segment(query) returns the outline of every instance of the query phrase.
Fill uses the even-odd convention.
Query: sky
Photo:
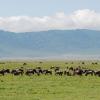
[[[100,30],[100,0],[0,0],[0,29],[2,30],[16,32],[21,32],[40,31],[49,30],[60,29],[82,29],[80,28]]]
[[[64,13],[68,14],[74,11],[81,9],[87,9],[94,10],[98,12],[100,12],[100,0],[0,0],[0,16],[48,16],[54,14],[58,12],[66,12]]]

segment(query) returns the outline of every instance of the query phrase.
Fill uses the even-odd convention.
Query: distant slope
[[[0,31],[0,57],[36,57],[41,56],[39,57],[46,56],[60,55],[67,54],[99,54],[100,52],[100,31],[88,30],[80,29],[82,30],[58,30],[46,31],[38,32],[20,33],[14,33],[10,32]]]

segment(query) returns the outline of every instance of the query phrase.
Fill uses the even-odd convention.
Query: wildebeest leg
[[[89,74],[87,73],[84,75],[87,76]]]
[[[38,76],[41,76],[39,75],[41,74],[37,73]]]

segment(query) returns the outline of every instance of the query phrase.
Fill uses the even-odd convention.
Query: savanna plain
[[[81,76],[75,75],[77,76],[57,75],[54,74],[50,75],[31,75],[29,76],[24,74],[22,75],[17,75],[7,74],[5,75],[0,75],[0,100],[100,100],[100,77],[96,76],[90,76],[92,75],[84,76],[86,75]],[[100,61],[86,61],[85,60],[83,65],[82,63],[83,61],[48,61],[42,60],[44,61],[0,61],[0,70],[5,69],[10,69],[10,70],[22,67],[25,69],[40,67],[44,69],[50,69],[51,66],[60,66],[61,69],[63,69],[67,67],[77,67],[79,66],[95,70],[100,70]],[[91,64],[95,62],[98,64]],[[22,64],[27,63],[24,65]]]

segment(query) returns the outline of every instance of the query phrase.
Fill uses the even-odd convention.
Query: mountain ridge
[[[76,30],[51,30],[47,31],[33,32],[17,33],[5,31],[0,30],[0,57],[32,57],[51,56],[56,55],[73,54],[99,54],[100,52],[100,31],[84,29],[80,29]]]

